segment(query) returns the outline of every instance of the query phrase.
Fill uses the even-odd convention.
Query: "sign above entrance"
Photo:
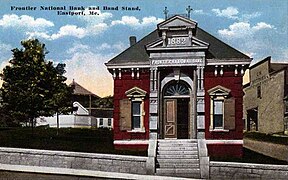
[[[193,65],[195,66],[200,65],[204,63],[203,60],[204,59],[169,59],[161,60],[157,59],[159,60],[151,60],[151,65],[158,66],[165,66],[182,65],[188,65],[193,66]]]

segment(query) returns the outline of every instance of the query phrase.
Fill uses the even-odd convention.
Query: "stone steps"
[[[197,143],[170,143],[172,144],[166,143],[161,143],[160,142],[159,147],[197,147]]]
[[[177,153],[179,154],[175,154],[161,155],[157,155],[157,158],[160,159],[170,159],[168,158],[175,159],[198,159],[198,154],[190,155],[192,154],[183,154]]]
[[[169,168],[167,169],[172,168],[172,169],[175,168],[181,168],[179,169],[183,168],[181,169],[186,168],[194,168],[192,169],[197,168],[195,169],[199,168],[199,165],[197,163],[193,164],[189,163],[172,163],[174,164],[170,163],[161,163],[161,167],[159,164],[159,168]]]
[[[173,158],[169,159],[168,158],[166,159],[158,159],[157,157],[157,161],[160,165],[160,163],[173,163],[171,164],[175,163],[173,164],[182,163],[191,163],[195,164],[199,163],[199,159],[171,159]]]
[[[175,146],[171,147],[165,146],[166,147],[160,146],[158,146],[158,150],[161,151],[197,151],[198,148],[196,147],[191,147],[187,146],[189,147],[181,146]]]
[[[192,143],[197,143],[198,142],[197,139],[158,139],[158,142],[163,144],[168,143],[177,143],[175,144],[179,143],[177,144],[182,143],[187,143],[185,142]]]
[[[190,140],[158,140],[157,152],[156,163],[156,175],[160,175],[171,176],[181,177],[200,178],[201,174],[200,169],[200,162],[198,152],[198,147],[197,140],[193,140],[189,139]]]
[[[198,152],[197,152],[195,147],[195,151],[180,151],[182,150],[178,151],[174,151],[164,150],[158,152],[158,155],[180,155],[178,154],[187,155],[198,155]]]

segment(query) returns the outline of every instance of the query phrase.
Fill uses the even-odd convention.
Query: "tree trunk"
[[[30,118],[30,120],[32,131],[32,136],[34,136],[34,118]]]
[[[57,130],[56,134],[58,137],[59,133],[59,115],[60,114],[56,113],[57,119]]]

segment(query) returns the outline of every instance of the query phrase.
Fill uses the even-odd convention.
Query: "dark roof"
[[[113,109],[111,108],[94,108],[96,109],[91,109],[91,115],[98,118],[113,118]]]
[[[207,58],[224,59],[236,58],[245,59],[250,59],[250,57],[239,51],[227,44],[208,33],[200,28],[197,28],[196,37],[197,38],[205,42],[209,43],[209,46]]]
[[[288,63],[271,63],[270,66],[271,71],[273,72],[281,70],[288,67]]]
[[[149,57],[144,46],[160,38],[158,30],[155,30],[143,38],[135,44],[131,46],[115,57],[108,62],[107,65],[112,64],[133,63],[149,63]],[[223,42],[205,31],[198,27],[197,30],[196,35],[195,37],[201,40],[210,44],[209,47],[207,54],[207,58],[210,59],[225,59],[238,58],[249,59],[251,58],[232,47]]]
[[[96,95],[83,87],[79,84],[73,80],[73,82],[68,86],[73,86],[74,89],[73,92],[74,95],[89,95],[97,97],[100,97]]]
[[[254,64],[249,67],[250,70],[265,62],[267,61],[271,61],[271,56],[269,56],[260,61]]]
[[[159,35],[158,30],[155,30],[143,38],[135,44],[131,46],[115,57],[108,62],[108,64],[116,64],[127,63],[127,61],[135,63],[140,62],[138,63],[145,62],[149,62],[149,57],[146,51],[145,46],[153,41],[154,41],[159,38]]]
[[[269,71],[270,73],[278,71],[288,67],[288,63],[281,63],[271,62],[272,58],[271,60],[271,56],[269,56],[267,57],[253,65],[249,67],[250,70],[262,64],[263,63],[268,61],[270,67],[268,68],[270,68]]]

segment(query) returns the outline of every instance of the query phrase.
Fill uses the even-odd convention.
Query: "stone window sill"
[[[133,133],[145,133],[145,130],[141,129],[133,129],[126,132]]]
[[[211,129],[208,131],[213,132],[229,132],[229,130],[223,129]]]

